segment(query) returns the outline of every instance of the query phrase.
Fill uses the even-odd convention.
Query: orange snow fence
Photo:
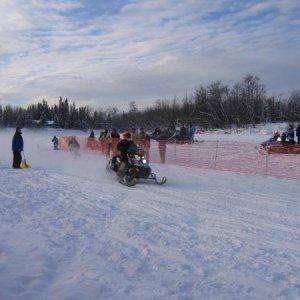
[[[98,152],[105,155],[113,155],[113,156],[118,154],[116,147],[120,139],[116,138],[98,138],[100,139],[82,137],[78,136],[80,137],[76,137],[76,139],[80,146],[80,149],[85,151]],[[69,143],[73,137],[69,136],[59,137],[59,149],[64,150],[69,150]]]
[[[283,178],[296,179],[300,179],[300,154],[273,154],[269,155],[268,151],[262,150],[260,145],[252,143],[236,142],[214,141],[202,141],[193,143],[186,141],[181,141],[176,143],[165,140],[156,141],[152,140],[135,140],[136,144],[145,150],[147,160],[153,163],[163,163],[195,168],[210,169],[240,173],[248,173]],[[116,148],[119,139],[104,138],[100,139],[93,139],[82,137],[76,137],[82,151],[86,151],[111,156],[119,154]],[[71,137],[60,137],[59,142],[59,149],[68,150]]]

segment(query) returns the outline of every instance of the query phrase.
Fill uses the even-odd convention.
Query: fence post
[[[265,168],[266,167],[265,171],[265,175],[268,176],[269,171],[268,173],[268,167],[269,161],[268,152],[266,152],[266,159],[265,160],[266,164]]]
[[[174,150],[175,162],[177,161],[177,151],[176,142],[175,140],[174,146]]]
[[[217,141],[216,146],[215,155],[214,164],[214,168],[212,169],[216,169],[217,163],[218,149],[219,145],[219,141]]]

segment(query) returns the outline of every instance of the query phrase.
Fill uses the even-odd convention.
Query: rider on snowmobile
[[[138,148],[132,140],[132,135],[128,132],[123,133],[123,138],[117,145],[117,149],[120,153],[120,155],[113,157],[109,162],[107,166],[107,170],[112,170],[116,172],[119,179],[119,183],[123,184],[127,186],[133,186],[141,179],[147,180],[151,180],[160,185],[165,184],[167,180],[164,176],[158,181],[156,174],[152,172],[152,171],[146,159],[144,158],[145,152],[142,148]]]
[[[123,138],[117,145],[117,149],[120,153],[119,155],[112,158],[112,163],[114,166],[114,170],[117,171],[121,171],[125,173],[128,168],[128,155],[133,154],[137,151],[137,147],[135,143],[133,142],[131,138],[132,136],[130,132],[126,132],[123,134]],[[118,158],[120,159],[121,163],[119,169],[116,163]]]

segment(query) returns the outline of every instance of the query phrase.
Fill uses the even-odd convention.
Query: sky
[[[139,0],[0,0],[0,104],[25,105],[45,99],[54,104],[61,95],[79,104],[86,104],[97,107],[119,106],[124,108],[131,101],[136,101],[137,105],[144,105],[159,99],[171,99],[193,91],[197,86],[219,80],[227,84],[233,84],[249,73],[259,76],[271,94],[281,94],[300,88],[300,0],[294,0]]]

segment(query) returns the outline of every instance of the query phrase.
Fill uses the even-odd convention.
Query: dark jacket
[[[300,125],[298,125],[296,129],[296,136],[299,137],[300,137]]]
[[[59,141],[57,137],[54,137],[52,140],[52,141],[54,144],[58,144]]]
[[[93,129],[90,134],[89,138],[93,138],[91,139],[95,138],[95,135]]]
[[[117,150],[119,151],[122,158],[122,159],[126,159],[128,154],[131,153],[135,153],[137,147],[136,147],[135,143],[131,140],[122,139],[117,145]]]
[[[117,132],[111,132],[110,137],[113,138],[120,138],[120,134]]]
[[[294,140],[295,137],[294,128],[290,127],[287,132],[287,138],[290,140]]]
[[[22,136],[20,133],[15,133],[12,141],[12,151],[15,152],[19,152],[23,151],[24,144]]]

